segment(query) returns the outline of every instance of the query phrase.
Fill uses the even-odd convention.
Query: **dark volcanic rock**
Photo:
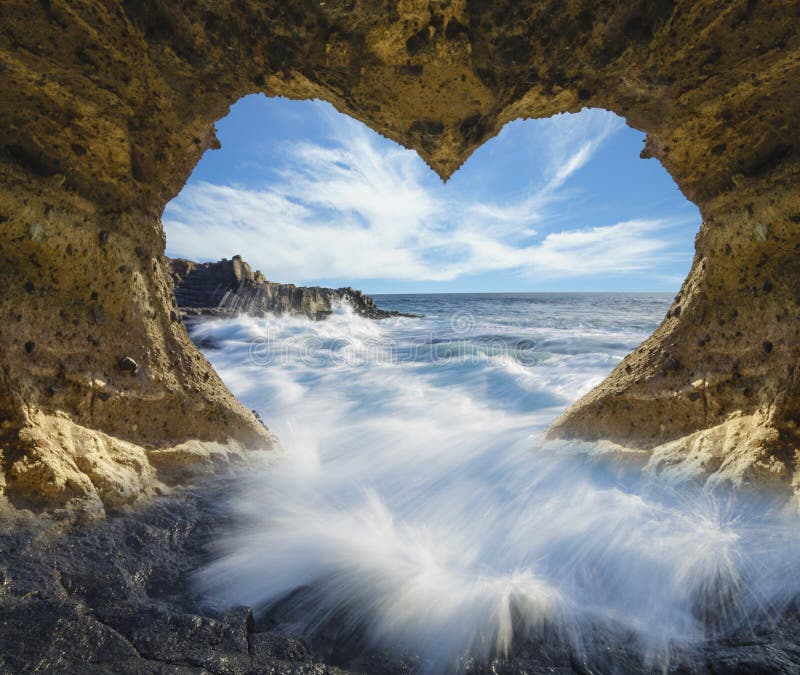
[[[374,319],[412,315],[378,309],[371,297],[349,287],[335,289],[320,287],[304,287],[268,281],[260,271],[253,272],[249,264],[237,255],[230,260],[226,259],[213,263],[198,263],[183,259],[170,259],[169,263],[177,304],[186,315],[210,315],[223,316],[241,313],[257,316],[271,313],[278,314],[303,314],[313,319],[322,319],[329,315],[336,304],[342,302],[349,304],[359,316]]]
[[[222,506],[235,478],[151,501],[147,506],[110,514],[107,521],[85,525],[42,520],[0,522],[0,673],[108,673],[333,674],[350,672],[382,675],[429,673],[432,665],[411,654],[397,654],[374,650],[364,638],[364,627],[344,616],[332,615],[308,635],[298,635],[286,627],[299,625],[294,615],[315,592],[311,587],[293,593],[254,620],[250,607],[216,607],[197,594],[192,582],[193,573],[208,561],[214,542],[236,525]],[[553,633],[546,644],[517,641],[512,655],[486,664],[463,662],[462,670],[475,675],[530,673],[761,673],[794,673],[800,662],[798,607],[782,611],[768,611],[752,624],[689,651],[675,650],[666,669],[647,660],[631,641],[585,626],[584,648],[579,650]]]
[[[192,590],[191,575],[206,559],[210,536],[231,526],[217,506],[222,494],[211,488],[202,496],[187,493],[155,501],[142,509],[111,515],[107,522],[72,526],[47,520],[4,528],[0,533],[0,673],[233,673],[336,673],[340,670],[320,664],[298,640],[274,633],[267,644],[262,636],[254,635],[252,610],[245,607],[212,609]]]

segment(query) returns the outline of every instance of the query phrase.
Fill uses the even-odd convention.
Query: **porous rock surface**
[[[184,259],[172,259],[168,261],[177,303],[186,317],[209,316],[223,317],[244,314],[254,316],[263,316],[267,314],[286,315],[302,315],[315,320],[323,319],[330,315],[337,303],[348,304],[356,314],[365,318],[380,319],[396,316],[414,316],[398,312],[379,309],[371,297],[349,287],[335,289],[315,286],[307,287],[268,281],[261,271],[253,271],[249,264],[236,254],[231,260],[223,259],[217,262],[198,263]]]
[[[175,310],[166,272],[161,214],[206,149],[218,147],[213,125],[239,97],[257,92],[294,98],[320,98],[416,151],[445,179],[508,121],[602,106],[648,134],[643,156],[658,158],[704,216],[691,272],[660,328],[602,384],[568,411],[551,430],[556,436],[601,439],[654,450],[655,461],[669,465],[691,459],[690,465],[741,482],[776,479],[786,486],[797,469],[800,326],[800,154],[800,4],[795,2],[688,0],[400,0],[217,0],[4,0],[0,28],[0,437],[4,491],[15,500],[118,500],[159,487],[148,455],[188,443],[238,443],[245,448],[269,445],[269,433],[236,402],[169,312]],[[95,441],[94,459],[78,460],[86,437]]]

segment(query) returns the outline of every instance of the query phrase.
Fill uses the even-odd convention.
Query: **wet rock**
[[[350,305],[357,314],[366,318],[381,319],[396,316],[414,316],[394,311],[380,310],[371,297],[349,287],[335,289],[320,287],[304,287],[268,281],[260,271],[253,272],[249,264],[237,255],[230,260],[224,259],[215,263],[197,263],[183,259],[168,260],[177,304],[187,316],[209,315],[214,316],[231,316],[242,313],[258,316],[266,314],[302,314],[314,319],[323,319],[330,315],[336,303],[343,302]]]
[[[117,668],[140,661],[139,654],[133,645],[120,634],[97,619],[86,608],[74,602],[61,602],[54,598],[30,598],[26,599],[4,599],[0,613],[0,672],[73,672],[81,668]]]
[[[221,621],[207,616],[180,611],[175,608],[158,604],[151,605],[135,602],[119,604],[98,610],[98,616],[102,622],[124,637],[142,657],[154,661],[201,666],[215,672],[243,673],[248,670],[250,663],[247,640],[243,641]]]
[[[82,673],[86,672],[141,673],[214,673],[240,675],[247,673],[331,673],[345,672],[327,665],[302,647],[297,638],[274,635],[268,644],[257,637],[251,647],[252,611],[245,606],[210,611],[195,591],[191,576],[208,558],[209,543],[232,525],[217,507],[230,484],[208,488],[200,494],[183,494],[154,501],[143,509],[112,514],[107,521],[86,526],[66,527],[45,519],[17,523],[0,520],[0,672]]]
[[[284,661],[312,661],[311,656],[302,641],[276,632],[262,632],[250,634],[250,647],[254,660],[262,661],[270,659],[276,659]]]
[[[430,672],[430,666],[412,654],[376,650],[360,639],[353,640],[354,628],[346,616],[333,616],[305,638],[291,631],[296,616],[288,599],[255,622],[249,607],[210,607],[194,583],[194,573],[210,560],[216,542],[236,525],[219,506],[235,487],[236,478],[153,500],[142,508],[111,513],[106,521],[70,527],[48,520],[0,521],[0,673],[58,673],[268,673],[303,674],[368,673],[372,675],[414,675]],[[793,672],[800,659],[800,620],[792,604],[785,611],[766,611],[763,619],[689,651],[676,648],[671,656],[668,672],[740,673],[745,672]],[[587,625],[585,648],[578,654],[570,641],[554,638],[543,644],[518,640],[510,657],[463,664],[470,675],[608,672],[631,674],[665,672],[661,664],[648,663],[623,634],[613,636]]]

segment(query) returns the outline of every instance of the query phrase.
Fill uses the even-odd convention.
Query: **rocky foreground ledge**
[[[250,94],[322,100],[416,151],[445,179],[510,121],[598,107],[616,112],[648,136],[642,155],[659,160],[703,216],[691,272],[661,327],[602,384],[568,411],[552,430],[557,437],[606,440],[637,449],[665,448],[665,460],[720,474],[739,484],[800,485],[800,265],[800,144],[796,138],[800,116],[800,12],[796,3],[701,0],[549,3],[536,1],[374,3],[247,0],[230,3],[104,0],[5,0],[0,40],[0,491],[15,504],[31,499],[53,508],[80,498],[108,504],[135,500],[158,489],[152,459],[190,457],[186,443],[265,447],[271,439],[257,419],[233,397],[185,333],[167,274],[161,216],[206,150],[219,147],[214,126],[237,100]]]
[[[315,286],[305,287],[268,281],[261,271],[253,271],[249,264],[237,255],[230,260],[224,258],[217,262],[199,263],[184,259],[168,259],[169,271],[174,285],[176,301],[184,316],[227,316],[243,313],[256,316],[268,314],[301,314],[316,320],[323,319],[330,315],[338,302],[350,305],[356,314],[366,318],[375,319],[414,315],[379,309],[371,297],[350,287],[335,289]]]
[[[368,673],[372,675],[411,675],[431,671],[413,655],[393,655],[368,647],[364,627],[334,615],[312,635],[301,636],[285,629],[292,617],[282,602],[265,612],[255,612],[249,607],[216,607],[197,594],[192,575],[213,556],[213,544],[236,526],[223,507],[236,482],[205,483],[204,488],[155,499],[137,508],[110,514],[106,521],[87,527],[67,527],[31,517],[0,525],[0,673],[120,673],[254,675]],[[800,659],[800,614],[794,605],[781,612],[768,615],[761,625],[743,626],[741,631],[715,637],[691,650],[675,649],[668,673],[792,673]],[[582,652],[554,639],[544,644],[519,641],[512,656],[483,664],[463,663],[463,672],[476,675],[613,672],[628,675],[657,671],[632,644],[610,640],[600,631]]]

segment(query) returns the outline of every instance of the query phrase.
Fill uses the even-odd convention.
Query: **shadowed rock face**
[[[366,318],[381,319],[396,316],[415,316],[377,308],[373,299],[360,291],[347,287],[335,289],[322,287],[306,287],[268,281],[260,271],[253,272],[249,264],[237,255],[230,260],[224,259],[218,262],[198,263],[183,259],[172,259],[168,261],[177,303],[185,316],[233,316],[243,313],[255,316],[263,316],[267,314],[299,314],[315,320],[323,319],[330,315],[336,303],[347,303],[355,313]]]
[[[294,635],[286,626],[297,625],[297,593],[264,612],[245,606],[216,607],[197,592],[194,575],[213,556],[214,544],[237,526],[222,505],[241,480],[240,475],[209,484],[196,493],[180,491],[172,498],[158,498],[123,514],[115,513],[92,527],[60,528],[47,519],[19,518],[12,528],[0,522],[0,574],[4,582],[0,604],[0,673],[73,673],[269,675],[345,675],[349,673],[376,675],[421,675],[432,672],[431,665],[414,654],[381,650],[368,642],[366,626],[337,613],[305,635]],[[670,652],[669,672],[713,675],[751,673],[795,673],[800,659],[800,613],[795,603],[780,611],[773,609],[766,620],[717,635],[714,615],[708,616],[709,639],[686,648],[676,645]],[[510,656],[467,666],[468,675],[487,675],[616,673],[623,675],[664,672],[662,663],[643,653],[635,640],[612,640],[604,630],[588,631],[581,649],[551,634],[544,641],[516,638]]]
[[[628,0],[617,2],[542,0],[277,1],[6,0],[0,32],[0,442],[5,493],[15,500],[124,502],[159,486],[152,459],[180,464],[215,443],[237,442],[244,447],[264,447],[271,439],[253,416],[236,402],[169,312],[174,309],[163,256],[164,238],[159,217],[206,149],[218,147],[213,125],[239,97],[255,92],[299,98],[318,97],[418,152],[444,178],[509,120],[598,107],[614,110],[648,135],[643,155],[660,160],[704,216],[691,272],[662,326],[601,385],[562,416],[551,433],[565,437],[600,438],[652,449],[660,462],[686,461],[738,481],[775,477],[786,483],[795,470],[798,415],[800,197],[797,129],[800,116],[800,4],[749,0]]]

